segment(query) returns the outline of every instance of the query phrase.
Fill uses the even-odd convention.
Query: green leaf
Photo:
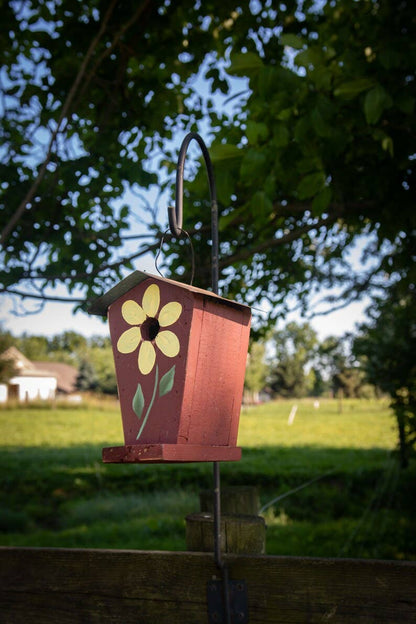
[[[132,406],[133,410],[139,419],[141,418],[145,403],[142,388],[140,382],[138,385],[132,402]]]
[[[281,121],[287,121],[292,116],[293,112],[293,108],[291,107],[281,110],[276,116],[276,118]]]
[[[384,151],[388,151],[391,157],[393,158],[394,154],[394,146],[392,138],[388,136],[387,136],[382,139],[382,148]]]
[[[314,198],[312,202],[312,213],[315,215],[321,215],[327,208],[331,200],[332,192],[331,188],[327,186],[322,189]]]
[[[219,221],[219,228],[220,232],[224,231],[236,218],[236,212],[235,210],[231,210],[228,214],[222,215]]]
[[[254,145],[257,144],[259,139],[264,140],[268,137],[268,128],[265,123],[261,122],[248,121],[246,129],[246,135],[249,142]]]
[[[332,126],[327,124],[319,109],[318,108],[314,108],[311,114],[311,118],[314,129],[318,136],[324,137],[331,136],[332,132]]]
[[[223,167],[218,167],[215,173],[216,175],[216,185],[218,198],[221,203],[225,205],[229,203],[231,196],[235,189],[235,176],[230,172],[229,168]]]
[[[262,67],[258,75],[258,85],[257,89],[260,99],[269,101],[273,96],[278,88],[278,86],[282,81],[281,79],[285,72],[281,72],[276,66],[267,65]]]
[[[297,66],[302,66],[308,69],[312,66],[313,67],[321,66],[324,62],[324,56],[321,49],[315,46],[316,47],[310,47],[297,54],[294,61]]]
[[[231,55],[231,64],[226,70],[228,74],[238,76],[246,76],[259,71],[263,65],[261,58],[256,54],[252,52],[248,52],[246,53],[239,53]]]
[[[290,134],[288,128],[282,123],[275,123],[273,130],[273,146],[279,148],[288,145],[290,138]]]
[[[159,398],[169,393],[172,389],[174,384],[175,370],[176,365],[172,365],[174,366],[166,373],[162,377],[159,384]]]
[[[281,45],[290,47],[296,49],[301,50],[304,44],[304,40],[300,37],[294,34],[288,34],[284,34],[280,36],[279,41]]]
[[[242,154],[240,149],[234,145],[228,144],[220,144],[211,146],[210,151],[211,161],[215,162],[233,159],[240,158]]]
[[[258,149],[250,148],[245,155],[240,168],[240,175],[244,182],[247,182],[264,178],[264,176],[268,171],[266,156],[263,152]]]
[[[250,202],[250,206],[253,212],[253,214],[257,214],[264,215],[268,214],[272,211],[273,205],[270,199],[264,191],[257,191],[252,198]]]
[[[305,199],[309,198],[313,196],[321,190],[324,185],[325,180],[323,171],[319,171],[307,175],[303,178],[298,186],[298,195],[299,199]]]
[[[351,99],[374,86],[374,81],[370,79],[365,78],[361,78],[343,83],[337,87],[334,91],[334,95],[337,97],[341,97]]]
[[[364,110],[367,123],[372,125],[378,122],[385,108],[387,108],[391,103],[391,99],[381,85],[377,85],[366,94],[364,102]]]

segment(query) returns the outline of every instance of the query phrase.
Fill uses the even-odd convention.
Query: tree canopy
[[[299,397],[306,396],[311,387],[308,388],[308,379],[306,367],[314,360],[318,343],[316,332],[308,323],[298,324],[291,322],[282,329],[277,330],[273,333],[272,342],[275,352],[271,368],[270,383],[272,390],[282,397]]]
[[[416,21],[411,0],[391,1],[355,0],[264,2],[170,1],[70,0],[10,1],[3,5],[0,31],[2,142],[0,157],[1,244],[5,267],[0,284],[3,292],[43,298],[53,295],[50,289],[61,283],[85,301],[113,284],[142,255],[158,248],[165,219],[154,205],[144,204],[139,216],[146,231],[131,233],[132,209],[125,202],[125,189],[155,188],[161,192],[171,184],[179,137],[189,130],[204,130],[216,173],[220,210],[222,293],[255,305],[267,300],[272,321],[293,300],[307,307],[311,293],[323,287],[339,287],[336,306],[399,280],[412,281],[416,223],[415,190]],[[197,165],[195,179],[187,186],[184,227],[193,238],[198,285],[209,285],[206,175]],[[167,267],[186,276],[190,268],[185,239],[165,250]],[[358,240],[361,244],[361,263],[353,262],[351,252]],[[227,107],[217,107],[216,94],[229,95]],[[241,92],[235,87],[234,77],[241,79]]]
[[[361,358],[363,367],[370,382],[390,394],[398,425],[401,460],[403,466],[407,465],[410,452],[416,448],[416,363],[415,359],[416,347],[416,294],[414,284],[405,289],[394,285],[390,290],[387,297],[380,298],[372,305],[370,322],[361,326],[359,335],[355,338],[354,345],[355,353]]]

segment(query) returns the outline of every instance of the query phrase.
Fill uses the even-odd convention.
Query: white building
[[[77,372],[76,368],[63,364],[32,362],[25,357],[20,351],[14,347],[10,347],[1,355],[1,359],[10,361],[13,365],[14,373],[7,383],[0,383],[0,403],[4,403],[9,400],[21,402],[25,402],[35,400],[50,400],[55,398],[58,391],[68,395],[75,387],[75,383]]]

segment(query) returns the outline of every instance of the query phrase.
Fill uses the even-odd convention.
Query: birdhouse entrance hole
[[[153,341],[159,333],[160,327],[159,321],[155,318],[147,318],[145,322],[141,325],[141,331],[143,340],[149,341]]]

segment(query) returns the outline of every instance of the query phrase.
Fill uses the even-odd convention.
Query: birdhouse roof
[[[133,288],[149,278],[161,284],[172,284],[184,290],[217,300],[220,303],[233,307],[250,309],[249,307],[231,300],[226,299],[210,291],[194,287],[190,285],[140,271],[135,271],[125,278],[115,286],[98,298],[92,302],[88,309],[89,314],[100,316],[105,316],[110,305]]]

